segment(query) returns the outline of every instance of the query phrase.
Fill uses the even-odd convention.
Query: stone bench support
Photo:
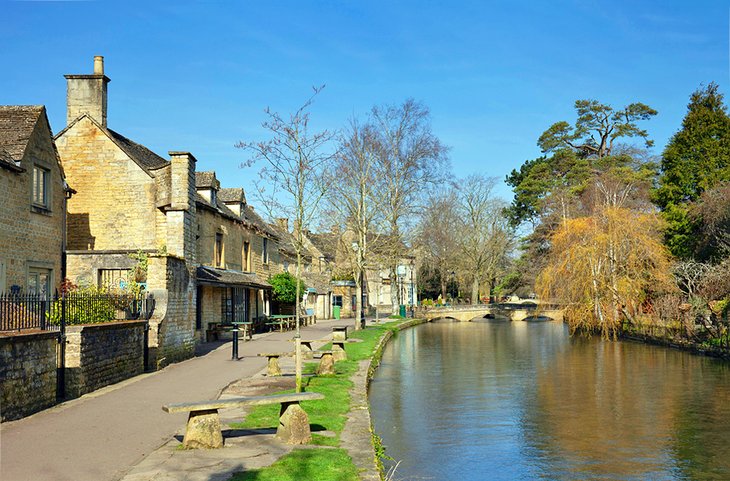
[[[288,444],[305,444],[311,441],[311,432],[307,414],[298,403],[307,400],[325,399],[321,393],[307,392],[277,395],[235,398],[213,401],[173,404],[163,406],[163,410],[168,413],[185,412],[189,413],[183,444],[183,449],[216,449],[224,446],[218,410],[236,408],[251,405],[281,404],[280,416],[276,435],[277,439]]]

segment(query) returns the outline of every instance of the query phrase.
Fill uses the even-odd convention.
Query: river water
[[[570,338],[564,325],[552,322],[433,322],[399,332],[388,344],[369,392],[374,428],[381,437],[387,454],[400,462],[393,480],[587,480],[730,480],[730,364],[670,349],[628,342],[606,342],[599,339]]]

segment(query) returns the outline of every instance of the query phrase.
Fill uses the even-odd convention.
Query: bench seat
[[[276,437],[289,444],[306,444],[312,439],[307,414],[298,404],[302,401],[324,399],[324,395],[320,393],[308,392],[275,395],[242,397],[196,402],[191,402],[163,405],[162,410],[169,413],[189,412],[189,415],[182,447],[186,449],[204,448],[208,449],[221,448],[223,444],[223,440],[218,410],[223,409],[238,408],[251,405],[281,404],[280,414]]]

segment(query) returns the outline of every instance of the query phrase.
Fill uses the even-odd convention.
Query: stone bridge
[[[510,303],[445,307],[422,309],[416,310],[416,317],[430,320],[443,319],[452,319],[464,322],[486,318],[507,318],[513,321],[520,321],[533,319],[563,321],[563,310],[554,306],[542,306],[528,301],[527,303]]]

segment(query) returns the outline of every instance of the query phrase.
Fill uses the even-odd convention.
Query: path
[[[214,399],[222,389],[235,380],[252,376],[266,366],[266,358],[257,357],[258,352],[292,351],[294,344],[288,341],[294,334],[290,332],[256,335],[253,340],[239,343],[239,361],[232,361],[230,342],[203,356],[169,366],[158,372],[142,375],[41,412],[24,419],[0,425],[0,478],[4,481],[64,481],[111,481],[120,479],[129,469],[167,441],[186,423],[186,413],[166,414],[160,408],[166,403]],[[353,326],[354,320],[338,320],[320,321],[315,325],[302,328],[302,337],[312,339],[331,337],[332,326]]]

